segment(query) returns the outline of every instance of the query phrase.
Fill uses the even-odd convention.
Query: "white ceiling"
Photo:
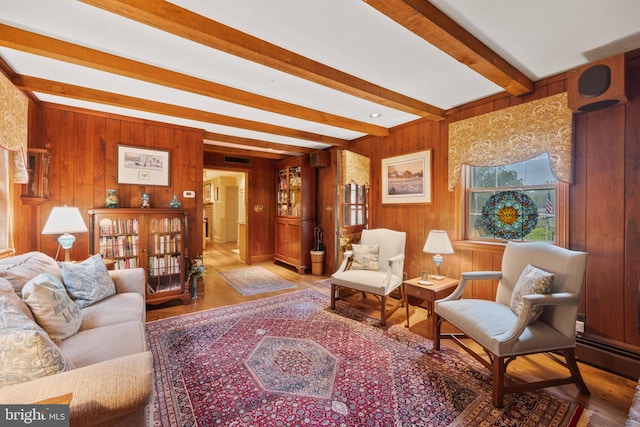
[[[503,91],[501,87],[452,58],[361,0],[173,0],[173,4],[364,80],[445,110]],[[371,102],[214,49],[77,1],[69,0],[0,0],[0,24],[40,34],[293,104],[387,128],[414,120],[419,116]],[[580,65],[640,47],[640,0],[484,0],[431,0],[433,4],[534,82]],[[347,140],[359,139],[365,132],[288,116],[192,93],[9,48],[0,33],[0,55],[15,73],[255,121]],[[56,95],[34,92],[39,100],[200,128],[213,133],[314,149],[328,147],[326,143],[123,108]],[[209,144],[230,146],[234,144],[204,141]],[[372,112],[382,114],[377,118],[369,117]]]

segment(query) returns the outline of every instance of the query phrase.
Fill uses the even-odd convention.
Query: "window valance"
[[[572,113],[567,106],[567,92],[456,122],[449,124],[448,183],[449,190],[453,191],[458,179],[463,165],[488,167],[505,165],[525,161],[536,157],[544,152],[548,153],[551,171],[558,180],[568,183],[572,182]]]
[[[2,73],[0,73],[0,147],[8,150],[12,152],[13,169],[14,174],[12,182],[20,184],[28,182],[28,175],[25,161],[27,150],[28,101],[25,95],[13,85],[9,79]]]
[[[352,183],[362,186],[366,186],[369,185],[370,177],[370,158],[347,150],[342,150],[341,155],[341,185],[343,186]]]

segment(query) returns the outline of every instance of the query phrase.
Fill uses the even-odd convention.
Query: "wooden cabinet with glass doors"
[[[124,269],[142,267],[146,272],[146,303],[157,304],[172,300],[190,301],[189,289],[185,282],[185,260],[187,256],[187,210],[176,209],[106,208],[90,210],[90,252],[94,254],[98,253],[116,269]]]
[[[315,225],[315,191],[316,177],[315,170],[310,167],[308,156],[301,156],[277,162],[275,238],[275,246],[274,261],[283,262],[296,268],[300,274],[304,274],[306,269],[311,267],[310,251],[313,243],[313,232]]]

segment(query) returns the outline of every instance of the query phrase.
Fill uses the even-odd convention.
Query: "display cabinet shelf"
[[[315,226],[315,189],[316,181],[315,170],[310,167],[308,155],[280,161],[277,165],[275,234],[275,246],[274,261],[283,262],[296,268],[301,275],[311,266],[310,252],[313,240],[313,230]]]

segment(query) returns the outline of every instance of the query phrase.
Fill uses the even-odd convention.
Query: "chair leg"
[[[432,323],[435,330],[433,332],[434,349],[436,350],[440,350],[440,338],[441,330],[442,318],[433,312],[432,316],[435,316],[435,321]]]
[[[332,283],[331,285],[331,289],[330,306],[331,310],[335,310],[335,302],[336,298],[335,298],[337,287],[336,285]]]
[[[384,295],[380,297],[381,305],[381,326],[386,326],[386,319],[387,313],[386,309],[387,297],[388,296]]]
[[[578,367],[575,355],[575,348],[570,348],[563,351],[568,368],[575,383],[580,393],[584,395],[589,395],[590,392],[585,383],[582,377]]]
[[[504,358],[496,356],[492,359],[492,364],[493,398],[493,405],[497,408],[502,408],[504,405],[503,399],[504,397],[504,391],[505,369]]]

